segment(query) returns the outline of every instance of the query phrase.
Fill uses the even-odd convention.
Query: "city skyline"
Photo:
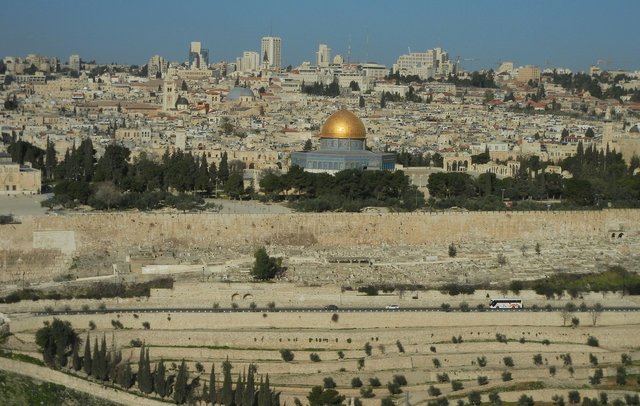
[[[635,16],[640,10],[640,2],[616,0],[603,4],[594,0],[505,4],[495,1],[468,2],[461,5],[410,1],[390,4],[382,1],[370,1],[365,8],[358,2],[327,1],[321,4],[280,1],[263,11],[261,3],[250,1],[241,10],[232,4],[192,1],[184,5],[161,0],[152,3],[115,1],[110,9],[97,13],[95,9],[75,0],[56,3],[32,0],[7,4],[0,20],[0,46],[3,56],[21,56],[31,53],[57,57],[66,62],[71,54],[79,54],[83,60],[95,60],[99,63],[115,62],[142,65],[152,56],[158,54],[171,61],[187,61],[189,43],[197,41],[210,50],[209,62],[233,61],[245,51],[260,51],[262,36],[282,37],[282,66],[298,65],[304,61],[314,62],[319,43],[328,44],[333,55],[342,54],[345,60],[382,63],[390,67],[401,54],[441,47],[448,51],[453,61],[459,56],[466,69],[496,68],[497,61],[510,60],[517,66],[531,64],[546,67],[565,67],[581,72],[599,61],[604,68],[640,69],[640,45],[631,34]]]

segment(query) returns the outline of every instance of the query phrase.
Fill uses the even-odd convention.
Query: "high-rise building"
[[[80,68],[80,57],[78,54],[74,54],[69,57],[69,67],[71,71],[79,72]]]
[[[316,65],[321,68],[328,67],[330,63],[330,57],[331,49],[325,44],[320,44],[319,47],[318,51],[316,53]]]
[[[209,50],[202,47],[200,42],[191,42],[189,52],[189,69],[206,69],[209,64]]]
[[[248,72],[252,71],[256,71],[260,69],[260,56],[257,52],[251,51],[244,51],[242,56],[236,59],[237,70],[242,71]]]
[[[263,37],[261,41],[261,52],[262,64],[265,68],[278,70],[282,67],[281,56],[281,37],[270,37]]]
[[[454,64],[449,60],[448,53],[441,48],[436,48],[421,52],[417,52],[401,55],[393,66],[394,73],[399,72],[403,75],[417,75],[424,79],[437,75],[445,75],[452,73]]]
[[[535,82],[540,80],[541,76],[540,68],[536,66],[531,65],[527,65],[518,69],[516,79],[518,82],[525,83],[529,82],[530,80]]]
[[[156,78],[159,74],[161,78],[166,74],[168,67],[168,62],[162,57],[158,55],[154,55],[154,56],[150,58],[147,65],[148,69],[148,78]]]

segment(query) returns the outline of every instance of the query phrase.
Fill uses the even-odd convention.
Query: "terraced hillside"
[[[103,314],[57,316],[71,322],[83,338],[106,336],[108,343],[122,349],[124,357],[136,367],[139,349],[132,345],[142,341],[149,347],[152,363],[162,358],[169,364],[186,360],[192,377],[200,376],[200,385],[207,381],[211,362],[218,369],[227,356],[233,367],[234,378],[255,363],[259,375],[269,375],[271,386],[282,390],[282,400],[291,405],[296,397],[304,403],[311,387],[325,384],[325,378],[331,378],[340,394],[360,398],[365,403],[377,403],[391,394],[387,385],[399,375],[407,381],[392,398],[403,403],[408,393],[410,404],[424,404],[444,396],[451,400],[480,392],[486,402],[491,391],[499,392],[502,400],[515,401],[524,393],[539,401],[549,401],[556,394],[568,399],[569,391],[577,390],[581,396],[597,397],[601,391],[608,392],[610,400],[640,390],[637,380],[640,355],[640,312],[602,312],[594,326],[588,312],[577,312],[571,316],[579,318],[577,327],[564,326],[560,312],[423,312],[395,311],[359,312],[323,311],[290,313],[274,311],[191,313],[133,313],[114,310]],[[5,343],[8,347],[37,356],[33,333],[53,316],[15,315],[11,322],[12,337]],[[632,360],[625,366],[626,385],[616,385],[616,377],[624,353]],[[603,376],[600,384],[591,385],[588,380],[601,368]],[[291,362],[284,361],[280,350],[290,350],[295,357]],[[363,399],[363,393],[368,396],[368,387],[378,382],[381,386],[372,386],[371,398]],[[589,337],[597,338],[597,346],[587,345]],[[202,373],[197,372],[197,362],[205,366]],[[221,386],[221,374],[215,386]]]

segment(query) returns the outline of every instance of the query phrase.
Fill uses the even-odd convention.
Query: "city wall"
[[[213,248],[230,248],[268,246],[294,246],[334,248],[372,246],[445,246],[451,243],[491,244],[518,241],[538,242],[571,241],[587,241],[594,244],[605,244],[633,239],[640,234],[640,210],[611,209],[599,211],[538,212],[405,213],[397,214],[334,213],[322,214],[262,214],[240,215],[202,213],[192,214],[105,213],[23,217],[20,224],[0,226],[0,263],[3,281],[31,279],[60,271],[67,264],[61,259],[85,255],[102,255],[115,253],[121,257],[143,251],[161,252],[168,251],[195,251]],[[29,264],[36,260],[47,264],[34,267]]]

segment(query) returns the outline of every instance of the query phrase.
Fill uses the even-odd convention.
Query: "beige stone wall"
[[[476,244],[487,247],[521,241],[540,242],[550,247],[560,242],[572,241],[582,245],[581,252],[611,244],[611,231],[623,232],[625,241],[637,242],[640,228],[640,210],[604,210],[571,212],[500,212],[379,214],[375,213],[277,214],[228,215],[224,214],[168,214],[122,213],[78,214],[64,216],[23,217],[21,224],[13,225],[0,235],[0,254],[7,249],[23,252],[22,264],[28,266],[34,246],[34,233],[54,231],[61,232],[57,246],[75,247],[74,256],[93,256],[100,254],[119,255],[123,261],[126,255],[142,250],[192,252],[215,248],[232,249],[251,249],[261,245],[274,246],[325,247],[332,249],[363,247],[415,246],[428,248],[445,246],[452,242],[459,244]],[[1,269],[5,281],[15,280],[15,268],[11,264]],[[26,275],[37,279],[39,273],[35,270]]]

